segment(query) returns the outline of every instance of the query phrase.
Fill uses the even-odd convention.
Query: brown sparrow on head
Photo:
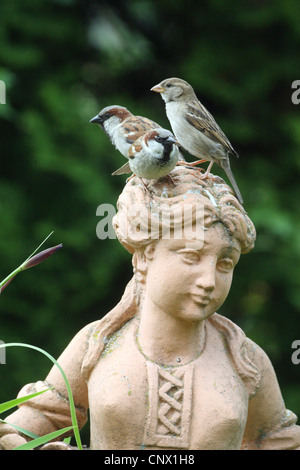
[[[109,138],[111,142],[120,153],[128,159],[128,153],[131,146],[137,139],[151,129],[157,129],[162,127],[150,119],[143,117],[134,115],[124,107],[117,105],[113,105],[104,108],[94,117],[89,121],[92,123],[96,123],[100,125]],[[113,173],[113,175],[121,174],[130,172],[130,168],[128,162],[120,168],[120,169]]]
[[[180,144],[191,154],[196,157],[201,157],[206,161],[210,161],[208,168],[202,178],[206,178],[211,170],[213,163],[217,163],[225,172],[230,181],[241,204],[243,204],[243,200],[240,192],[230,167],[229,157],[233,155],[238,157],[236,152],[223,132],[213,117],[199,101],[192,87],[184,80],[177,78],[170,78],[164,80],[157,85],[151,88],[151,91],[159,92],[166,104],[166,113],[171,125],[173,131]]]
[[[168,130],[161,128],[150,130],[135,141],[130,148],[128,153],[129,159],[129,165],[133,174],[141,178],[148,179],[158,179],[168,175],[174,168],[178,162],[180,157],[179,144],[172,133]]]
[[[131,145],[148,131],[154,129],[162,129],[160,125],[153,121],[145,117],[133,115],[131,112],[124,107],[117,105],[111,105],[103,109],[94,117],[89,122],[99,124],[108,136],[111,142],[120,153],[128,159],[129,157],[128,153]],[[130,169],[129,162],[127,162],[120,168],[111,174],[118,175],[130,173]],[[182,154],[180,154],[180,160],[184,161],[185,160]]]

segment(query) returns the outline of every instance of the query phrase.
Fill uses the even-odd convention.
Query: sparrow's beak
[[[169,136],[167,139],[167,141],[172,143],[178,146],[179,147],[181,147],[181,145],[179,141],[174,137],[173,136]]]
[[[96,123],[100,124],[102,123],[102,119],[97,115],[96,116],[92,118],[89,122],[92,123]]]
[[[150,91],[152,91],[156,92],[161,93],[165,92],[165,89],[159,84],[157,85],[156,85],[153,87],[152,87]]]
[[[177,145],[181,145],[179,143],[174,137],[170,136],[167,138],[167,142],[173,143]]]

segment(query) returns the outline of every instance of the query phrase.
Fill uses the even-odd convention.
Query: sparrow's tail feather
[[[232,185],[237,197],[239,201],[242,205],[244,204],[243,199],[236,182],[230,167],[229,161],[227,160],[221,160],[219,164],[225,172]]]
[[[124,165],[112,173],[113,176],[119,175],[132,173],[131,168],[130,170],[129,162],[126,162]]]

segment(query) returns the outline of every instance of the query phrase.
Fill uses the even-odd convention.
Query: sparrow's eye
[[[160,136],[156,136],[155,139],[157,142],[162,142],[164,139]]]
[[[173,85],[171,83],[167,83],[166,86],[168,88],[172,87]]]

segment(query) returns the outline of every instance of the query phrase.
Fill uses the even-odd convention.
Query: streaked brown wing
[[[155,122],[145,117],[139,116],[135,116],[136,119],[149,130],[149,129],[160,128],[161,126]]]
[[[193,126],[209,138],[214,141],[220,144],[227,149],[229,153],[237,156],[236,152],[233,148],[230,142],[224,133],[218,125],[213,117],[203,105],[199,103],[200,102],[195,100],[190,102],[186,106],[187,113],[186,116],[186,120]]]
[[[135,158],[135,154],[141,151],[142,149],[142,144],[138,142],[134,143],[136,144],[131,145],[131,146],[128,152],[128,158],[131,159]]]
[[[149,119],[144,117],[138,116],[132,116],[126,120],[125,124],[126,138],[127,143],[133,143],[146,132],[151,129],[160,128],[161,126]]]

